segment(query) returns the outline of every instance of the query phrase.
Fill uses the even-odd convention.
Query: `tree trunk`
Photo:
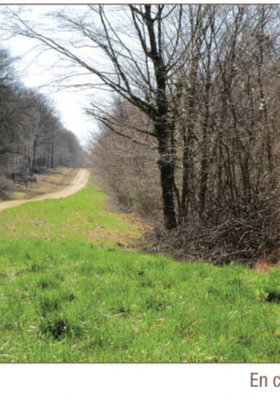
[[[51,163],[50,167],[53,168],[54,168],[54,146],[52,143],[51,148]]]
[[[36,137],[33,143],[32,155],[31,170],[30,176],[32,177],[35,171],[36,160],[37,146],[37,134]]]
[[[176,218],[174,196],[174,170],[170,156],[168,147],[168,138],[159,138],[159,148],[158,146],[160,157],[159,164],[160,176],[160,180],[162,193],[163,209],[165,225],[166,229],[170,230],[176,228],[177,224]]]
[[[208,133],[209,125],[209,105],[210,97],[209,99],[210,91],[210,75],[208,77],[206,85],[205,108],[205,114],[203,123],[202,134],[202,155],[200,169],[200,191],[199,195],[200,211],[200,217],[202,218],[204,213],[206,196],[207,191],[208,171],[208,160],[209,142],[208,138],[209,132]]]

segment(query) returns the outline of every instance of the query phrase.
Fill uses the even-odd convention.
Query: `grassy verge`
[[[139,362],[143,361],[234,362],[280,361],[280,273],[277,268],[266,273],[255,272],[238,265],[219,267],[199,262],[193,263],[178,263],[167,257],[142,254],[129,248],[132,242],[140,236],[144,227],[132,217],[107,211],[105,206],[107,198],[92,182],[87,188],[68,198],[28,204],[0,213],[0,362],[86,362]]]

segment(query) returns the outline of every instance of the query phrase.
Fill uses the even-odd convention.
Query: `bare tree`
[[[167,95],[169,104],[168,116],[169,122],[174,124],[170,130],[170,157],[174,171],[174,191],[175,209],[180,226],[174,235],[173,250],[181,247],[184,254],[221,260],[234,258],[251,259],[276,249],[279,244],[279,166],[279,115],[278,111],[279,95],[279,46],[280,32],[276,22],[279,17],[279,6],[188,6],[183,9],[185,29],[182,33],[188,46],[184,48],[187,53],[184,58],[184,66],[175,73],[169,83]],[[129,137],[129,131],[125,126],[133,126],[134,132],[143,128],[144,124],[133,124],[123,121],[116,127]],[[111,112],[110,121],[116,120],[115,112]],[[165,238],[167,242],[173,234],[169,233]],[[130,190],[136,189],[131,180]],[[124,151],[118,158],[125,156]]]
[[[257,254],[270,243],[270,229],[274,236],[277,230],[271,221],[272,210],[277,210],[278,186],[277,181],[279,156],[277,151],[279,140],[278,96],[279,50],[279,29],[276,22],[279,17],[279,6],[207,5],[173,6],[167,5],[133,5],[125,7],[88,6],[85,13],[81,10],[74,15],[71,9],[55,13],[55,22],[59,21],[59,29],[52,34],[48,31],[33,27],[18,14],[12,12],[10,19],[15,32],[37,40],[92,76],[100,80],[93,85],[101,85],[122,99],[122,110],[128,103],[146,117],[145,123],[139,123],[140,119],[121,117],[114,107],[101,106],[94,101],[88,111],[102,123],[104,137],[110,132],[122,138],[120,143],[130,140],[135,149],[156,147],[162,196],[162,205],[166,228],[171,229],[180,224],[184,230],[181,235],[184,246],[205,231],[207,236],[213,231],[222,232],[221,239],[231,250],[238,246],[243,249],[240,254]],[[92,49],[98,49],[96,60],[89,54]],[[208,250],[215,244],[209,239]],[[71,35],[71,40],[64,40],[66,34]],[[227,226],[227,237],[224,231]]]
[[[153,125],[151,130],[143,132],[138,131],[140,140],[144,133],[156,138],[158,144],[160,179],[161,184],[165,225],[169,230],[177,226],[174,196],[174,165],[172,155],[172,141],[174,125],[172,118],[170,95],[170,90],[174,76],[183,67],[186,54],[186,43],[183,37],[183,14],[181,6],[150,5],[136,6],[132,5],[122,11],[126,27],[130,26],[126,33],[124,29],[124,24],[119,28],[113,22],[113,11],[119,11],[117,7],[111,8],[108,14],[104,7],[89,6],[86,14],[81,16],[75,16],[71,13],[64,12],[56,14],[56,18],[64,23],[63,30],[70,29],[84,40],[83,46],[98,46],[106,60],[106,68],[99,67],[80,53],[78,44],[64,43],[48,35],[41,33],[23,20],[20,15],[13,12],[13,19],[15,32],[40,41],[47,46],[99,78],[102,83],[143,112],[149,117]],[[94,105],[89,112],[97,118],[104,124],[110,126],[114,125],[107,114]]]

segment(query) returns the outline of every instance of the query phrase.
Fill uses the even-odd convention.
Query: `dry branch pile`
[[[235,260],[247,263],[251,265],[260,259],[264,259],[271,263],[279,262],[280,236],[279,213],[279,203],[277,210],[272,211],[269,203],[267,206],[254,212],[246,213],[242,216],[238,217],[224,217],[224,221],[219,223],[213,223],[209,222],[207,226],[203,225],[195,219],[189,220],[187,224],[169,232],[168,232],[159,225],[152,231],[146,235],[144,247],[149,251],[160,252],[174,256],[179,259],[195,260],[199,259],[213,262],[216,264],[228,263]]]

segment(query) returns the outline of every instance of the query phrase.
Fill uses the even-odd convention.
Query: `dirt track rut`
[[[49,199],[57,199],[66,197],[71,195],[77,192],[83,188],[87,184],[90,174],[87,169],[80,169],[79,171],[71,183],[65,188],[57,192],[52,193],[44,195],[40,197],[27,200],[17,200],[7,201],[0,204],[0,212],[6,209],[16,207],[25,203],[30,202],[41,201]]]

